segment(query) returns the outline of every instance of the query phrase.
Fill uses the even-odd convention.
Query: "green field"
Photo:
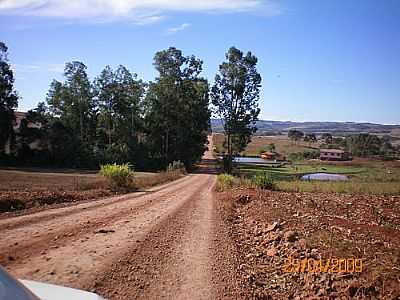
[[[237,168],[238,173],[247,177],[254,175],[260,172],[267,172],[271,174],[276,180],[293,180],[298,178],[302,175],[310,173],[314,173],[319,172],[337,174],[344,174],[352,176],[362,176],[360,175],[368,170],[364,167],[352,166],[329,165],[301,164],[293,164],[291,165],[286,165],[279,167],[265,166],[243,165]]]
[[[287,165],[279,167],[246,165],[242,165],[236,169],[236,175],[250,179],[257,174],[265,172],[272,176],[275,180],[277,189],[283,191],[308,192],[326,192],[349,193],[380,194],[400,195],[400,168],[396,166],[377,166],[372,163],[369,165],[365,164],[360,166],[306,163],[299,164]],[[300,180],[301,175],[317,172],[348,175],[350,180],[341,182],[329,181],[308,181]]]

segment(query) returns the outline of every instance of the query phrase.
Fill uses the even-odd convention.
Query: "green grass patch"
[[[267,166],[241,165],[237,170],[237,175],[250,179],[262,174],[267,173],[275,182],[276,190],[298,192],[319,192],[340,193],[394,195],[400,195],[400,168],[391,167],[365,166],[354,166],[308,163],[310,164],[297,164],[281,166]],[[310,173],[324,173],[348,175],[350,180],[346,181],[306,181],[300,180],[301,175]]]
[[[247,177],[251,177],[257,174],[261,173],[266,172],[270,173],[273,178],[277,180],[294,180],[305,174],[321,172],[324,173],[338,174],[355,175],[353,176],[366,172],[366,168],[362,167],[348,166],[326,165],[292,164],[294,165],[274,166],[265,166],[245,165],[241,165],[238,169],[238,173]]]
[[[262,172],[264,173],[258,173],[252,177],[252,182],[257,188],[264,189],[274,190],[276,186],[275,185],[275,181],[271,174],[267,172]]]
[[[219,174],[217,178],[217,190],[222,191],[233,187],[234,186],[236,181],[234,176],[224,173],[223,174]]]

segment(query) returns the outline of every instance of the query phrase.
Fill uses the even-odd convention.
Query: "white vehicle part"
[[[81,290],[60,286],[51,284],[43,283],[27,280],[20,280],[24,285],[38,297],[43,300],[103,300],[105,299],[93,293],[88,292]]]

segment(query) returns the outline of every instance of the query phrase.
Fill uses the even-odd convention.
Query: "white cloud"
[[[12,64],[12,66],[11,66],[14,72],[25,73],[31,73],[36,72],[41,69],[39,65],[29,64]]]
[[[215,12],[219,13],[228,12],[259,12],[262,10],[269,15],[280,14],[279,8],[273,0],[199,0],[195,1],[187,0],[0,0],[0,14],[47,17],[70,19],[79,19],[87,21],[104,22],[123,20],[127,20],[139,24],[146,24],[156,22],[163,18],[163,13],[174,11],[205,12]]]
[[[188,23],[184,23],[180,25],[180,26],[168,28],[167,30],[167,34],[174,34],[180,31],[182,31],[189,27],[191,25]]]
[[[55,73],[62,73],[64,72],[65,64],[56,64],[52,63],[54,64],[48,64],[47,67],[47,71]]]
[[[12,64],[12,68],[14,72],[18,77],[23,78],[21,77],[24,77],[19,75],[25,74],[29,74],[42,72],[57,73],[63,73],[64,69],[64,64],[54,63],[39,63],[37,64]]]

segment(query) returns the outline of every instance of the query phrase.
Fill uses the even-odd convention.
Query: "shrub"
[[[263,189],[268,189],[272,190],[275,189],[275,183],[273,178],[268,172],[264,172],[262,173],[256,174],[252,179],[253,184],[257,187]]]
[[[129,163],[119,165],[115,163],[113,164],[109,164],[101,165],[101,167],[100,174],[108,179],[110,183],[112,188],[129,188],[131,184],[134,174],[134,172]]]
[[[301,161],[305,159],[315,159],[319,158],[320,153],[319,150],[306,150],[302,152],[300,152],[290,153],[288,157],[290,161],[294,162],[297,161]]]
[[[217,189],[221,191],[233,187],[235,183],[235,177],[229,174],[224,173],[217,176]]]

